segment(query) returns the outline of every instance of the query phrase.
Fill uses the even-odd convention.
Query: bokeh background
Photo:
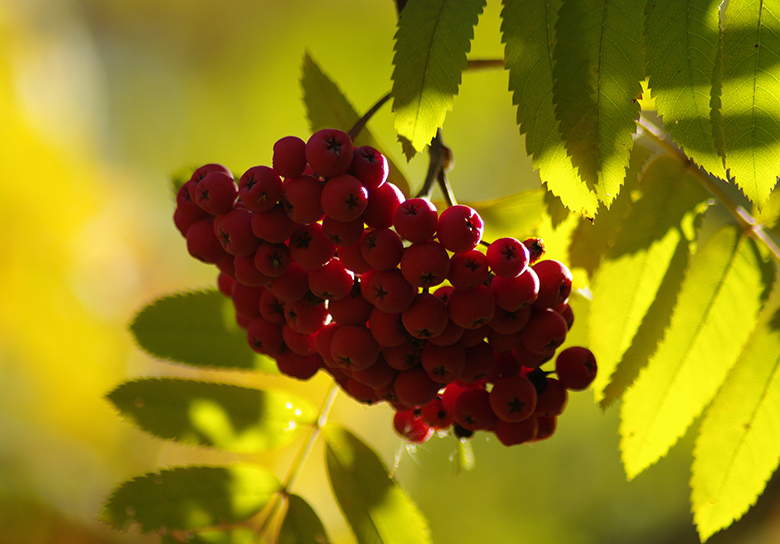
[[[215,270],[191,259],[171,220],[173,202],[168,178],[184,168],[217,161],[238,172],[270,161],[273,142],[284,135],[309,135],[299,85],[301,60],[307,50],[361,112],[389,90],[396,14],[391,0],[274,1],[156,0],[0,0],[0,475],[0,543],[155,543],[158,537],[112,531],[98,519],[103,502],[114,487],[133,476],[165,466],[191,462],[230,461],[232,456],[171,445],[143,434],[121,419],[103,396],[124,380],[147,375],[187,375],[284,388],[322,400],[328,385],[324,376],[303,384],[291,380],[199,373],[149,359],[135,346],[126,326],[145,303],[170,292],[212,286]],[[698,543],[688,505],[692,434],[688,434],[666,458],[631,482],[626,482],[619,458],[616,408],[601,414],[588,393],[573,395],[554,439],[535,445],[508,449],[479,436],[473,442],[475,469],[458,472],[453,439],[435,439],[410,454],[391,430],[391,412],[385,408],[365,408],[341,396],[331,417],[371,443],[391,467],[400,458],[396,475],[429,518],[436,543]],[[464,74],[460,95],[445,123],[445,139],[455,153],[456,165],[449,178],[461,200],[485,200],[540,186],[518,135],[505,72],[494,71]],[[778,483],[774,480],[756,507],[730,531],[713,537],[712,542],[780,542]],[[310,459],[294,489],[315,504],[337,544],[354,542],[330,497],[319,448]],[[476,30],[471,57],[501,57],[499,2],[491,0]],[[387,105],[368,125],[398,163],[403,164]],[[261,458],[283,476],[293,455],[287,449]],[[414,187],[422,180],[426,166],[424,156],[403,167]]]

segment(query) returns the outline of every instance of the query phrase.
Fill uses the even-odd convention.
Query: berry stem
[[[755,240],[765,246],[772,256],[776,263],[780,263],[780,248],[766,231],[763,224],[759,223],[747,210],[733,202],[722,189],[719,185],[717,179],[701,169],[695,162],[662,136],[660,129],[645,119],[641,117],[637,124],[645,136],[662,149],[668,154],[687,164],[687,171],[697,179],[730,213],[745,232]]]
[[[305,462],[308,458],[322,430],[326,424],[329,414],[339,390],[338,384],[334,381],[330,388],[327,396],[320,409],[319,415],[303,448],[299,450],[282,485],[281,491],[274,496],[272,505],[268,508],[268,514],[264,517],[260,526],[257,530],[257,534],[261,535],[267,530],[271,520],[275,518],[277,513],[284,502],[284,500],[289,494],[290,489],[300,472]]]
[[[441,129],[438,129],[436,135],[431,141],[429,148],[429,155],[430,159],[429,168],[424,183],[414,198],[425,198],[430,199],[433,189],[434,183],[438,182],[440,187],[449,206],[454,206],[457,202],[446,178],[446,173],[453,167],[453,157],[452,150],[444,144],[442,136]]]
[[[374,104],[355,124],[348,132],[349,137],[354,141],[370,119],[391,97],[393,93],[387,93]]]

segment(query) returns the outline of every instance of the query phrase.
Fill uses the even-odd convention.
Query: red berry
[[[297,224],[313,224],[323,218],[324,212],[321,205],[321,195],[323,188],[322,183],[316,177],[305,175],[285,179],[280,200],[288,216]]]
[[[305,225],[297,225],[289,239],[289,245],[290,255],[292,259],[305,269],[312,270],[321,267],[331,259],[335,253],[337,247],[323,234],[321,224],[315,223]]]
[[[487,257],[476,248],[466,252],[454,254],[450,260],[450,267],[447,279],[456,289],[467,290],[473,289],[485,283],[488,278],[489,272]]]
[[[537,262],[532,267],[539,280],[539,295],[534,303],[537,307],[546,308],[555,308],[566,302],[571,291],[572,281],[572,275],[568,268],[562,263],[556,260],[551,259]]]
[[[456,424],[457,423],[466,429],[472,431],[489,429],[497,419],[491,407],[489,398],[490,394],[484,389],[480,387],[473,387],[464,390],[458,395],[453,413]]]
[[[495,312],[495,302],[492,294],[489,288],[483,285],[471,290],[465,290],[455,289],[450,294],[447,303],[451,319],[457,324],[467,329],[476,329],[490,322]]]
[[[242,206],[237,206],[226,213],[216,217],[214,225],[215,231],[219,240],[226,252],[232,255],[239,256],[247,256],[253,254],[260,244],[260,240],[253,234],[251,221],[253,215],[250,210]]]
[[[209,213],[215,215],[224,214],[231,210],[238,200],[238,187],[232,176],[218,171],[209,173],[197,184],[195,202],[203,209]]]
[[[496,276],[507,278],[513,278],[518,276],[525,270],[529,263],[530,258],[528,250],[518,239],[507,237],[493,241],[488,247],[486,255],[490,268]]]
[[[362,256],[369,265],[377,270],[388,270],[395,269],[400,262],[404,252],[403,242],[396,232],[388,228],[379,228],[366,232],[363,236],[360,242]]]
[[[398,373],[394,381],[394,386],[396,394],[399,400],[405,404],[411,406],[423,406],[429,403],[435,399],[441,386],[439,383],[433,381],[422,367],[417,366],[408,370],[404,370]]]
[[[595,357],[591,351],[586,348],[575,346],[563,350],[558,356],[556,360],[555,368],[558,379],[565,388],[570,390],[577,391],[586,389],[592,382],[595,378],[597,373],[597,365]]]
[[[415,243],[404,249],[400,264],[401,271],[405,278],[415,287],[432,287],[440,284],[446,279],[450,268],[450,259],[444,247],[436,241],[428,241]]]
[[[490,404],[497,417],[504,421],[511,422],[518,422],[530,417],[536,407],[537,399],[537,393],[535,387],[528,378],[519,376],[509,376],[498,379],[494,384],[489,396]]]
[[[368,203],[368,190],[356,177],[346,174],[328,179],[323,188],[321,195],[321,205],[324,212],[327,216],[342,222],[354,221],[360,218]]]
[[[266,166],[255,166],[246,171],[241,177],[238,184],[240,200],[247,208],[255,212],[260,212],[269,210],[276,204],[281,196],[283,184],[282,179],[277,172]]]
[[[498,420],[491,429],[501,443],[505,446],[509,446],[532,442],[537,438],[538,428],[539,424],[536,417],[531,417],[519,422],[509,422]]]
[[[308,140],[305,147],[305,157],[312,169],[320,176],[328,178],[338,176],[345,173],[353,162],[354,148],[349,135],[342,131],[335,129],[323,129],[314,133]]]
[[[281,204],[277,204],[269,210],[262,212],[256,212],[252,214],[251,224],[254,235],[260,239],[273,243],[283,243],[287,241],[291,235],[296,225],[294,221],[288,217]]]
[[[404,195],[396,186],[391,183],[385,183],[379,187],[370,191],[369,196],[368,203],[363,214],[363,220],[368,227],[377,228],[390,228],[393,224],[393,219],[397,208],[405,199]]]
[[[484,223],[482,219],[474,209],[463,205],[456,205],[446,209],[440,215],[437,226],[437,235],[440,242],[447,250],[456,253],[460,253],[472,250],[480,243],[484,228]]]
[[[190,255],[203,262],[212,264],[216,264],[229,256],[222,246],[214,231],[213,222],[213,218],[198,221],[191,225],[187,232],[186,238],[187,242],[187,248]]]
[[[530,351],[539,354],[545,354],[561,345],[565,339],[568,331],[565,320],[557,313],[550,309],[547,308],[543,309],[536,309],[532,314],[531,318],[526,326],[521,332],[522,344]]]
[[[331,355],[339,366],[352,370],[359,370],[367,368],[376,361],[380,351],[379,345],[365,326],[347,325],[339,328],[334,335],[331,342]]]
[[[254,262],[257,269],[263,274],[269,277],[275,278],[284,274],[290,266],[291,260],[290,252],[288,248],[285,244],[272,244],[263,240],[259,246],[254,257]]]
[[[438,215],[436,207],[430,200],[423,198],[413,198],[405,201],[399,205],[395,212],[393,219],[393,225],[395,229],[401,237],[412,242],[424,242],[430,240],[435,235],[438,219]]]
[[[354,150],[353,159],[350,168],[350,172],[362,182],[369,190],[373,190],[384,184],[388,178],[389,170],[389,164],[385,156],[372,147],[368,146],[362,146]]]
[[[421,363],[430,378],[434,381],[441,384],[451,383],[460,377],[465,366],[466,358],[464,349],[460,344],[455,344],[448,346],[438,346],[429,342],[423,347],[421,355]]]
[[[529,267],[516,277],[508,278],[497,276],[493,277],[490,286],[492,292],[497,306],[507,311],[513,312],[522,308],[532,303],[537,299],[539,292],[539,280],[533,268]]]
[[[441,299],[430,293],[423,292],[415,295],[413,302],[409,307],[401,313],[402,322],[406,330],[412,336],[419,339],[425,339],[439,336],[445,329],[449,320],[447,306]]]
[[[396,269],[385,271],[378,271],[373,277],[370,283],[369,296],[366,297],[368,301],[381,310],[388,313],[400,313],[407,309],[412,303],[417,292],[415,288],[403,278],[401,271]]]
[[[338,258],[332,258],[321,267],[311,270],[309,274],[309,289],[318,297],[324,299],[333,301],[343,299],[349,295],[354,283],[354,274],[345,268]]]
[[[293,136],[287,136],[276,141],[273,147],[273,155],[272,162],[273,168],[281,177],[294,177],[302,175],[306,167],[306,160],[305,151],[306,143],[300,138]]]
[[[399,435],[414,443],[422,443],[428,440],[432,435],[434,431],[425,421],[412,410],[406,410],[404,411],[397,411],[394,415],[393,422],[394,428]]]

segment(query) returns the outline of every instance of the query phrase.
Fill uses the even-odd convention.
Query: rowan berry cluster
[[[482,241],[484,223],[476,210],[459,204],[440,211],[426,198],[408,198],[388,180],[387,159],[371,146],[355,147],[347,134],[337,129],[319,130],[306,141],[289,135],[274,144],[272,166],[251,167],[236,181],[228,169],[215,163],[198,168],[178,192],[174,221],[193,257],[219,267],[218,289],[233,300],[237,322],[246,332],[250,349],[275,359],[282,374],[306,380],[323,368],[352,397],[365,404],[387,402],[395,408],[394,427],[411,442],[424,442],[435,432],[453,428],[456,435],[463,438],[478,430],[492,431],[506,446],[550,437],[567,402],[567,390],[584,390],[595,377],[596,363],[591,351],[576,346],[560,352],[555,363],[556,379],[540,368],[563,342],[575,318],[568,303],[572,277],[567,267],[555,260],[539,260],[544,253],[542,240],[505,238],[488,243]]]

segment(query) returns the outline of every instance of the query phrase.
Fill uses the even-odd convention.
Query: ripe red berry
[[[554,416],[561,415],[565,409],[568,401],[568,392],[564,385],[558,380],[550,376],[546,376],[546,387],[544,391],[537,396],[537,404],[533,415]]]
[[[198,221],[191,225],[187,232],[186,238],[187,242],[187,248],[190,255],[203,262],[213,264],[217,263],[229,256],[222,246],[214,231],[213,222],[213,218]]]
[[[281,195],[282,189],[282,178],[272,169],[266,166],[255,166],[246,171],[241,177],[238,184],[240,201],[249,209],[256,212],[265,211],[273,207],[278,201]]]
[[[388,313],[400,313],[407,309],[412,303],[417,292],[415,288],[403,278],[401,271],[397,269],[383,271],[378,271],[371,280],[369,294],[366,298],[375,306],[381,310]]]
[[[390,228],[393,224],[393,219],[397,208],[405,199],[403,193],[393,183],[385,183],[379,187],[370,191],[369,196],[368,203],[363,214],[363,220],[367,226],[374,228]]]
[[[282,349],[283,338],[282,335],[282,325],[269,322],[262,317],[257,317],[249,323],[246,329],[248,342],[251,349],[258,353],[272,356],[278,354]]]
[[[232,175],[217,171],[208,174],[197,184],[195,201],[203,210],[213,215],[224,214],[231,210],[238,200],[238,187],[232,176]]]
[[[527,267],[521,274],[516,277],[509,278],[498,276],[493,277],[490,286],[492,292],[497,306],[505,310],[510,312],[518,310],[532,303],[537,299],[539,292],[539,280],[533,268]]]
[[[422,443],[428,440],[432,436],[434,429],[427,424],[419,415],[416,415],[414,410],[396,411],[393,420],[394,428],[399,435],[413,443]]]
[[[449,320],[447,306],[441,299],[430,293],[423,292],[416,295],[411,305],[401,313],[402,322],[406,330],[412,336],[419,339],[426,339],[439,336],[445,329]]]
[[[476,248],[466,252],[454,254],[450,260],[450,267],[447,279],[456,289],[467,290],[473,289],[485,283],[488,278],[489,272],[487,257]]]
[[[498,379],[494,384],[489,396],[490,404],[497,417],[504,421],[511,422],[518,422],[530,417],[536,407],[537,399],[537,393],[533,384],[528,378],[519,376],[509,376]]]
[[[254,263],[259,272],[267,276],[273,278],[283,275],[289,268],[291,261],[290,252],[288,248],[285,244],[272,244],[263,240],[260,244],[254,256]]]
[[[262,212],[253,212],[251,221],[252,231],[257,238],[273,243],[283,243],[287,241],[292,233],[296,224],[287,214],[281,204],[277,204],[269,210]]]
[[[429,403],[435,399],[441,386],[440,384],[432,380],[421,366],[417,366],[408,370],[404,370],[398,373],[394,381],[394,386],[397,397],[403,403],[409,406],[423,406]]]
[[[477,212],[472,208],[462,205],[456,205],[448,208],[441,213],[437,225],[437,236],[441,244],[449,251],[456,253],[460,253],[472,250],[480,243],[484,228],[484,222]]]
[[[356,220],[360,218],[368,203],[368,190],[356,177],[346,174],[328,179],[323,188],[321,195],[321,206],[327,216],[340,221],[347,222]]]
[[[565,320],[557,313],[550,309],[547,308],[543,309],[536,309],[532,314],[531,318],[526,326],[521,332],[522,344],[530,351],[539,354],[545,354],[561,345],[565,339],[568,331]]]
[[[388,178],[389,170],[389,164],[385,156],[372,147],[368,146],[363,146],[355,149],[352,162],[350,168],[350,172],[362,182],[369,190],[373,190],[384,184]]]
[[[296,224],[310,224],[321,220],[324,214],[321,203],[322,183],[316,177],[306,175],[285,179],[280,200],[287,214]]]
[[[424,242],[430,240],[435,235],[438,219],[438,215],[436,207],[430,200],[423,198],[413,198],[405,201],[399,205],[395,212],[393,219],[393,225],[395,229],[401,237],[414,243]]]
[[[594,354],[588,349],[583,347],[575,346],[563,350],[558,356],[556,360],[555,368],[558,379],[565,388],[570,390],[577,391],[586,389],[592,382],[595,378],[597,373],[597,365]]]
[[[220,164],[215,164],[213,163],[204,165],[195,170],[187,184],[191,200],[195,203],[197,194],[196,191],[198,183],[208,174],[212,172],[219,172],[228,175],[232,178],[232,173],[228,168]]]
[[[309,274],[309,288],[317,297],[328,300],[341,300],[348,296],[354,284],[354,274],[345,268],[338,258],[332,258],[321,267],[311,270]]]
[[[434,381],[441,384],[446,384],[451,383],[460,378],[464,368],[466,360],[465,351],[463,347],[457,343],[449,346],[438,346],[429,342],[422,348],[421,359],[421,363],[430,378]]]
[[[234,256],[247,256],[253,254],[260,244],[260,240],[253,234],[252,227],[252,212],[248,209],[242,206],[236,206],[225,214],[219,215],[215,218],[214,228],[218,238],[225,251]]]
[[[301,266],[308,270],[312,270],[321,267],[331,259],[335,253],[337,247],[323,234],[321,224],[315,223],[305,225],[300,225],[296,226],[289,240],[290,257]]]
[[[571,291],[572,281],[572,275],[568,268],[562,263],[556,260],[550,259],[548,260],[540,261],[533,265],[533,269],[539,280],[539,295],[534,303],[537,307],[546,308],[555,308],[566,302]]]
[[[335,129],[323,129],[314,133],[306,142],[305,153],[306,160],[317,175],[328,178],[338,176],[345,173],[351,165],[354,153],[354,149],[351,139],[345,132]]]
[[[362,256],[371,267],[377,270],[388,270],[395,269],[400,262],[404,251],[403,242],[397,233],[389,228],[379,228],[366,232],[363,236],[360,243]]]
[[[483,285],[471,290],[465,290],[455,289],[450,294],[447,303],[451,319],[457,324],[467,329],[475,329],[487,324],[493,317],[495,310],[495,302],[492,294],[489,288]]]
[[[509,237],[494,240],[488,247],[486,255],[490,268],[496,276],[507,278],[513,278],[518,276],[525,270],[529,263],[530,257],[528,250],[519,240]]]
[[[539,424],[536,417],[531,417],[518,422],[508,422],[500,420],[496,421],[491,429],[501,443],[505,446],[509,446],[532,442],[537,438]]]
[[[489,397],[488,391],[480,387],[473,387],[464,390],[458,395],[453,413],[456,424],[457,423],[466,429],[472,431],[489,429],[493,424],[497,418],[491,407]]]
[[[365,326],[347,325],[339,328],[334,335],[331,342],[331,355],[339,366],[351,370],[359,370],[367,368],[376,361],[380,351],[379,345]]]
[[[435,241],[426,241],[412,244],[404,249],[400,264],[401,271],[407,281],[416,287],[432,287],[440,284],[446,279],[450,268],[450,260],[447,252],[441,244]]]
[[[287,136],[276,141],[273,147],[273,155],[272,162],[273,170],[283,177],[294,177],[302,175],[306,167],[306,162],[305,151],[306,143],[300,138],[293,136]]]

